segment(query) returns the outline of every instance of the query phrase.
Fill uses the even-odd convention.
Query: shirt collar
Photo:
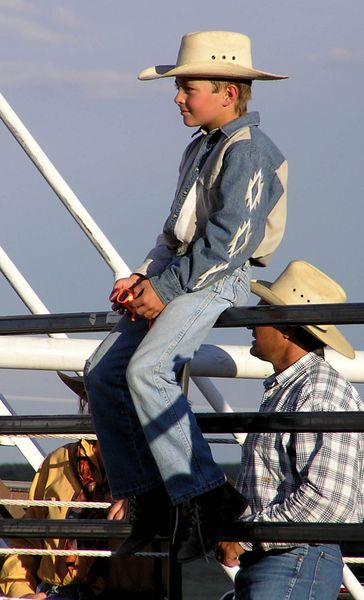
[[[202,125],[197,131],[192,134],[192,138],[193,137],[198,134],[208,135],[212,134],[217,131],[220,131],[224,133],[226,137],[229,137],[239,129],[245,127],[254,126],[258,126],[260,123],[260,117],[258,111],[255,111],[246,113],[240,117],[229,122],[220,128],[211,131],[207,131]]]
[[[238,130],[244,127],[257,126],[260,124],[260,117],[257,111],[248,112],[238,118],[231,121],[220,128],[223,133],[228,137],[230,136]]]
[[[286,369],[277,375],[274,374],[264,380],[263,384],[266,390],[267,390],[277,385],[281,388],[286,388],[296,379],[309,369],[308,368],[324,360],[314,352],[310,352],[294,363]]]

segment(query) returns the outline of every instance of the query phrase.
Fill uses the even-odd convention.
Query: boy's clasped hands
[[[130,277],[118,279],[115,283],[109,298],[112,303],[112,310],[117,311],[124,307],[127,310],[133,315],[141,316],[147,319],[155,319],[162,311],[165,307],[165,305],[154,290],[148,279],[133,273]],[[129,297],[126,294],[126,301],[119,301],[125,291],[130,291]]]

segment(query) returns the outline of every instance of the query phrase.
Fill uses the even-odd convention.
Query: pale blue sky
[[[215,29],[240,31],[252,36],[254,64],[257,68],[290,75],[289,81],[254,83],[251,108],[261,111],[261,128],[274,139],[288,159],[290,168],[289,191],[289,217],[285,239],[266,270],[254,273],[257,278],[273,279],[292,258],[304,258],[328,273],[345,287],[350,301],[363,301],[362,264],[363,139],[364,55],[363,29],[364,7],[362,0],[249,1],[215,0],[175,3],[160,0],[126,3],[115,0],[51,0],[0,0],[0,90],[130,267],[138,263],[153,243],[172,200],[180,156],[193,131],[185,128],[173,101],[173,81],[138,82],[137,71],[154,64],[174,63],[182,34],[192,31]],[[52,312],[108,310],[107,296],[112,285],[112,274],[5,127],[0,122],[0,166],[1,245]],[[1,372],[0,389],[7,397],[19,396],[72,398],[52,374]],[[228,384],[217,382],[236,408],[254,407],[260,395],[260,384],[240,381]],[[0,278],[1,314],[28,313],[4,279]],[[218,330],[209,339],[221,343],[248,343],[250,335],[242,331]],[[14,402],[19,412],[59,412],[60,403]],[[357,349],[362,347],[362,327],[344,329]],[[67,402],[63,410],[69,412],[77,403]]]

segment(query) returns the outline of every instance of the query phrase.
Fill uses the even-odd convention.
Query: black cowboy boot
[[[224,526],[234,521],[245,509],[246,503],[242,495],[232,486],[228,482],[206,493],[190,500],[189,535],[182,543],[177,555],[177,560],[182,563],[188,562],[207,555],[214,547],[220,539]]]
[[[120,557],[129,556],[137,552],[154,539],[155,535],[168,536],[169,528],[171,501],[163,485],[149,491],[142,495],[131,498],[129,502],[131,533],[116,550],[116,555]]]

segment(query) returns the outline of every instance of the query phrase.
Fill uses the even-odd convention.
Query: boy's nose
[[[182,104],[185,102],[184,96],[182,91],[180,90],[179,90],[176,95],[174,99],[174,101],[177,105]]]

